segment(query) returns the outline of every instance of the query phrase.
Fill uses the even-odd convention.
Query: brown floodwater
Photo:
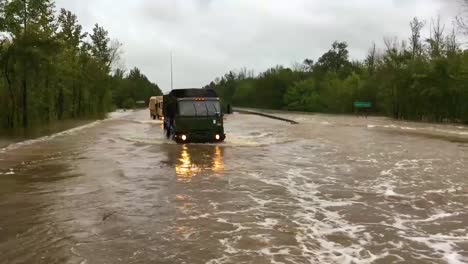
[[[149,120],[147,111],[114,113],[108,120],[98,121],[53,135],[11,144],[0,151],[0,263],[254,263],[468,263],[468,127],[392,121],[391,119],[283,113],[278,115],[300,122],[295,125],[251,115],[233,114],[226,118],[227,141],[222,144],[200,144],[178,145],[164,139],[161,122]]]
[[[86,124],[90,123],[94,120],[61,120],[42,125],[37,125],[30,128],[22,129],[24,128],[19,128],[11,130],[4,130],[0,129],[0,148],[3,148],[11,144],[25,141],[37,138],[45,137],[51,135],[58,133],[77,127],[82,126]]]

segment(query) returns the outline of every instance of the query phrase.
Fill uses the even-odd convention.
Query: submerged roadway
[[[468,263],[468,127],[399,122],[390,119],[282,113],[277,116],[298,121],[297,125],[253,115],[237,114],[227,116],[225,127],[228,140],[222,144],[202,144],[178,145],[164,139],[161,122],[149,120],[147,111],[112,113],[110,118],[46,137],[12,144],[0,151],[0,263],[298,263]]]

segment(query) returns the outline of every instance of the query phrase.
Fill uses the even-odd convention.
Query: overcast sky
[[[257,73],[277,64],[290,66],[295,62],[310,58],[315,60],[328,49],[334,40],[347,41],[350,47],[351,56],[358,59],[364,57],[374,40],[381,47],[383,36],[397,36],[401,39],[407,39],[409,35],[409,22],[415,16],[428,20],[440,14],[445,21],[450,21],[457,14],[456,0],[282,0],[89,0],[57,0],[57,8],[66,8],[77,14],[80,22],[86,30],[90,30],[94,23],[99,23],[109,31],[111,38],[115,38],[124,44],[124,59],[127,70],[137,65],[153,82],[158,84],[164,91],[170,90],[170,50],[174,55],[174,88],[200,87],[230,70],[245,67],[252,69]]]

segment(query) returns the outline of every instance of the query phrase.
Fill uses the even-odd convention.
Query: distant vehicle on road
[[[164,96],[164,109],[163,113],[165,117],[164,122],[164,128],[167,137],[172,139],[179,143],[194,142],[221,142],[225,140],[223,121],[223,115],[220,100],[215,91],[210,89],[177,89]]]
[[[153,96],[152,98],[151,96],[149,103],[150,117],[153,119],[162,119],[164,118],[163,111],[163,96]]]

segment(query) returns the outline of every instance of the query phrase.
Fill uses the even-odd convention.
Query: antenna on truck
[[[171,92],[173,89],[173,63],[172,50],[170,54],[171,71]]]

